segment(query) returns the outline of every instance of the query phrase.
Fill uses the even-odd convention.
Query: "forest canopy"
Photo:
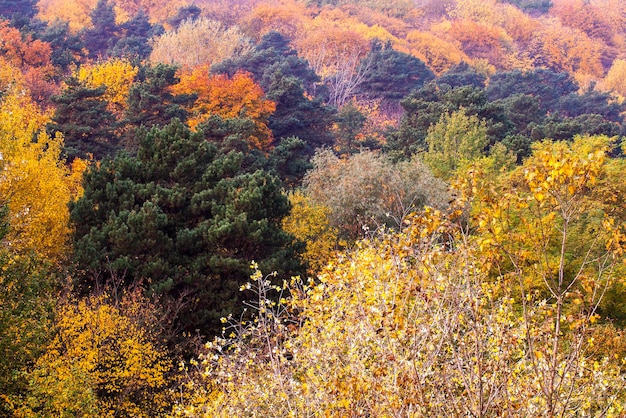
[[[111,417],[354,416],[622,416],[626,415],[625,192],[626,2],[613,0],[0,0],[0,415],[20,417],[93,416]]]

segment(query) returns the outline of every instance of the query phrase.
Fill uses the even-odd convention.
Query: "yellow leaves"
[[[84,405],[91,415],[110,416],[125,414],[132,416],[147,416],[167,408],[163,394],[166,383],[166,375],[172,367],[162,350],[152,342],[148,331],[140,326],[118,308],[111,305],[105,296],[100,296],[61,305],[58,309],[56,326],[57,336],[47,348],[47,353],[38,360],[31,378],[32,393],[29,404],[54,416],[70,411],[81,412],[75,409],[77,405]],[[47,376],[54,376],[54,381],[50,380]]]
[[[201,65],[209,66],[218,62],[249,52],[252,48],[250,40],[246,37],[237,26],[227,27],[218,21],[202,18],[183,22],[176,30],[166,32],[152,41],[153,50],[149,59],[153,62],[159,62],[169,64],[177,64],[185,67],[192,68]]]
[[[77,77],[82,83],[91,88],[98,88],[102,86],[107,86],[103,99],[107,100],[112,108],[113,112],[119,114],[124,110],[128,96],[130,88],[138,71],[138,67],[133,66],[129,61],[118,59],[114,59],[91,66],[84,65],[78,70]]]
[[[524,165],[524,177],[529,187],[533,192],[535,200],[541,204],[549,197],[554,197],[553,205],[561,205],[567,203],[579,193],[595,184],[598,177],[601,173],[606,160],[606,155],[608,143],[608,137],[580,137],[575,139],[574,143],[570,146],[566,143],[562,142],[553,143],[548,141],[533,145],[534,151],[533,155]],[[596,149],[589,149],[595,145]]]
[[[44,258],[54,260],[67,254],[67,247],[70,230],[68,226],[69,216],[67,205],[71,198],[70,184],[75,183],[79,175],[77,170],[73,181],[60,156],[64,139],[58,134],[51,138],[43,131],[45,124],[49,119],[49,115],[38,108],[23,91],[23,86],[17,84],[12,86],[6,91],[0,102],[0,164],[3,174],[0,178],[0,193],[3,197],[3,204],[8,204],[10,210],[9,217],[11,228],[5,242],[13,251],[25,253],[32,251]],[[77,186],[72,187],[78,193]]]
[[[331,226],[328,218],[330,210],[326,207],[322,205],[313,203],[310,198],[301,192],[297,191],[290,194],[289,198],[292,208],[289,216],[284,218],[282,227],[285,231],[294,235],[296,239],[300,240],[306,244],[306,249],[302,256],[309,265],[311,272],[319,272],[322,268],[332,257],[336,248],[338,247],[338,233],[337,229]]]

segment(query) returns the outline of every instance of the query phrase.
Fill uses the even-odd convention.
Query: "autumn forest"
[[[626,181],[626,1],[607,0],[0,0],[0,417],[626,417]]]

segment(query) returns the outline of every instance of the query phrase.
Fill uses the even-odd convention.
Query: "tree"
[[[448,180],[455,172],[459,168],[485,155],[485,149],[488,144],[486,125],[484,121],[480,121],[475,115],[467,116],[464,109],[450,114],[446,113],[442,115],[439,121],[429,129],[426,139],[428,150],[423,156],[424,160],[436,176]]]
[[[170,87],[176,84],[181,80],[176,76],[177,66],[162,64],[153,65],[141,66],[134,82],[129,91],[125,117],[126,122],[130,125],[132,134],[136,128],[143,126],[149,128],[155,126],[163,126],[168,124],[175,118],[185,120],[187,116],[182,106],[189,100],[190,96],[179,97],[171,94]]]
[[[108,48],[107,55],[122,58],[129,59],[135,62],[139,62],[149,57],[152,51],[151,39],[163,33],[163,27],[159,25],[154,25],[150,23],[149,17],[142,8],[131,19],[119,25],[118,29],[120,33],[119,37],[113,45]]]
[[[268,126],[269,119],[276,107],[274,103],[266,98],[262,89],[257,85],[249,74],[240,72],[231,77],[222,74],[210,75],[208,65],[201,65],[190,71],[182,72],[180,76],[180,82],[172,87],[173,94],[196,94],[197,98],[189,109],[190,117],[187,122],[192,129],[213,114],[223,118],[249,118],[255,123],[256,131],[249,139],[250,145],[255,148],[267,151],[271,148],[273,140],[271,131]]]
[[[148,327],[134,321],[132,312],[144,307],[137,301],[123,301],[117,307],[109,296],[105,294],[76,301],[67,302],[57,307],[56,318],[54,325],[55,336],[47,346],[45,354],[38,358],[33,369],[28,375],[30,389],[24,406],[20,412],[30,415],[39,414],[61,416],[88,414],[102,416],[138,416],[145,417],[164,412],[168,404],[168,375],[172,369],[172,364],[165,351]]]
[[[626,73],[626,60],[622,59],[616,59],[613,63],[602,82],[602,86],[607,89],[613,92],[618,94],[622,97],[626,97],[626,83],[624,82]]]
[[[386,225],[390,227],[402,228],[404,219],[411,213],[420,210],[426,205],[444,208],[448,201],[445,183],[434,177],[417,156],[406,162],[394,164],[384,156],[368,151],[363,151],[346,159],[339,159],[329,150],[319,150],[312,159],[313,169],[308,172],[304,179],[304,191],[313,204],[321,205],[330,209],[329,218],[331,226],[338,229],[342,238],[354,240],[371,230]]]
[[[439,75],[449,70],[460,63],[470,61],[470,58],[457,46],[429,32],[412,31],[407,34],[406,39],[410,46],[412,54],[422,59],[425,63],[435,74]]]
[[[43,130],[50,117],[29,99],[27,88],[18,79],[12,80],[2,79],[9,82],[0,101],[0,164],[3,174],[0,180],[0,189],[1,203],[9,208],[9,232],[3,237],[3,246],[16,254],[35,254],[42,259],[60,263],[67,254],[70,235],[67,205],[72,198],[70,187],[70,172],[61,157],[63,145],[63,137],[59,135],[47,135]]]
[[[239,71],[250,72],[265,93],[267,98],[276,103],[276,109],[270,118],[269,125],[275,139],[279,140],[295,136],[306,142],[308,146],[307,153],[311,156],[316,148],[329,145],[333,142],[329,130],[333,116],[333,110],[323,105],[322,97],[316,94],[319,78],[312,70],[307,61],[297,56],[297,52],[289,46],[289,41],[277,32],[270,32],[262,38],[253,51],[236,59],[227,60],[212,67],[211,72],[227,74],[231,77]]]
[[[109,111],[117,115],[121,115],[125,109],[131,87],[139,70],[138,67],[133,66],[129,61],[120,59],[112,59],[92,66],[84,65],[78,70],[77,77],[80,82],[86,87],[94,89],[105,88],[101,98],[108,103]]]
[[[167,19],[167,23],[174,29],[178,29],[183,22],[188,21],[194,21],[199,18],[202,11],[197,5],[192,4],[179,8],[176,14]]]
[[[79,62],[83,59],[85,54],[82,39],[78,35],[71,33],[68,21],[55,20],[47,26],[41,37],[43,41],[51,45],[51,64],[64,75],[74,66],[77,66]]]
[[[554,20],[545,22],[541,29],[541,36],[537,37],[534,44],[529,52],[536,66],[543,66],[558,72],[565,72],[590,76],[597,78],[604,76],[603,57],[603,44],[600,40],[591,38],[580,29],[565,26]]]
[[[463,108],[468,116],[475,116],[486,121],[488,144],[492,145],[500,141],[509,134],[512,128],[512,123],[507,119],[505,108],[501,103],[490,101],[484,89],[467,86],[452,88],[444,84],[430,83],[423,88],[408,95],[401,103],[405,111],[397,131],[393,132],[386,146],[388,150],[396,154],[401,158],[405,158],[417,152],[427,150],[428,146],[425,140],[430,127],[438,122],[444,113],[452,113]]]
[[[393,49],[390,42],[383,45],[380,41],[375,40],[372,44],[370,54],[364,58],[363,64],[372,66],[370,71],[368,71],[361,85],[360,93],[369,98],[379,98],[387,100],[399,100],[412,91],[420,88],[427,82],[434,79],[434,75],[421,60]]]
[[[329,104],[338,108],[342,106],[355,95],[367,72],[371,70],[371,61],[363,61],[369,51],[369,44],[365,38],[353,30],[339,27],[335,22],[316,22],[318,26],[305,38],[299,41],[297,45],[302,56],[307,59],[313,69],[329,87]]]
[[[119,29],[116,20],[116,14],[114,10],[114,4],[109,2],[109,0],[98,0],[96,6],[90,14],[91,21],[93,27],[86,30],[83,34],[83,41],[89,52],[88,56],[91,58],[102,58],[106,57],[108,49],[116,44],[119,34]]]
[[[579,137],[572,143],[545,141],[534,146],[534,153],[500,188],[484,185],[475,189],[479,196],[473,211],[479,230],[479,244],[494,254],[491,259],[499,277],[507,277],[516,283],[516,296],[522,303],[528,360],[532,366],[529,370],[536,386],[537,396],[548,414],[562,414],[573,409],[572,401],[579,397],[592,396],[585,403],[593,409],[609,411],[605,391],[585,392],[586,366],[594,349],[593,334],[602,330],[594,326],[598,318],[598,306],[605,293],[613,284],[620,269],[616,263],[621,263],[623,221],[612,216],[611,197],[604,194],[599,186],[607,174],[607,154],[609,142],[607,137]],[[612,367],[600,361],[607,354],[599,347],[597,371]],[[562,396],[563,391],[571,395]]]
[[[503,72],[494,74],[490,79],[489,85],[487,91],[490,100],[503,99],[515,94],[526,94],[534,97],[538,100],[542,110],[545,112],[553,112],[557,110],[560,98],[578,90],[578,86],[569,74],[545,69],[537,69],[532,71],[524,72],[517,70],[510,72]]]
[[[192,20],[187,20],[181,23],[176,29],[164,33],[152,42],[152,51],[149,59],[154,63],[174,64],[192,68],[202,65],[212,65],[231,58],[235,58],[245,54],[251,50],[250,40],[245,36],[237,26],[225,27],[221,22],[204,18]]]
[[[40,104],[47,103],[47,98],[54,89],[51,83],[51,79],[54,72],[51,62],[51,48],[50,44],[34,38],[31,34],[24,35],[16,28],[9,26],[8,21],[0,21],[0,38],[2,42],[0,45],[0,53],[3,57],[3,60],[20,69],[23,75],[23,81],[32,97]]]
[[[313,203],[311,199],[300,191],[296,191],[288,195],[292,209],[290,214],[283,219],[282,227],[287,232],[291,234],[307,246],[302,256],[308,265],[310,274],[314,275],[321,271],[324,266],[333,258],[334,252],[338,246],[338,229],[330,225],[330,209],[322,205]]]
[[[504,0],[504,2],[509,3],[514,5],[526,13],[533,15],[540,14],[544,14],[548,12],[553,5],[551,0]]]
[[[287,198],[281,194],[279,180],[261,170],[246,172],[241,170],[244,154],[236,152],[220,153],[214,143],[206,140],[202,132],[193,133],[179,121],[164,127],[138,131],[139,147],[136,158],[123,154],[92,169],[86,174],[84,197],[71,207],[71,220],[74,227],[75,260],[80,270],[121,277],[127,286],[143,284],[147,289],[171,301],[181,298],[184,304],[176,323],[184,330],[194,332],[197,328],[204,334],[218,334],[220,327],[219,318],[229,312],[241,312],[243,308],[237,289],[246,279],[249,260],[257,260],[260,264],[289,274],[298,272],[297,249],[291,236],[282,231],[279,224],[289,210]],[[94,285],[89,276],[81,278],[83,289]]]
[[[38,1],[39,15],[44,21],[52,22],[56,20],[67,22],[72,33],[88,28],[91,22],[90,15],[96,5],[96,0],[48,0],[48,1]]]
[[[463,52],[472,59],[477,60],[483,59],[497,68],[508,68],[507,64],[508,52],[511,48],[511,41],[509,36],[500,27],[485,22],[482,23],[467,19],[468,20],[454,20],[449,33],[452,38],[460,44]],[[489,4],[486,1],[484,5]],[[490,10],[494,9],[487,7]]]
[[[462,62],[453,66],[436,79],[438,84],[447,84],[453,88],[457,87],[470,86],[477,88],[486,88],[486,77],[471,67],[466,62]]]
[[[0,256],[1,270],[0,281],[3,291],[0,300],[0,391],[2,395],[0,401],[0,412],[6,416],[15,415],[16,409],[22,404],[28,388],[28,383],[24,377],[36,360],[41,355],[52,336],[50,329],[53,323],[53,310],[58,289],[58,277],[55,271],[46,263],[36,257],[11,255],[4,247]],[[3,234],[8,232],[9,225],[5,223]],[[6,205],[3,216],[5,220],[8,214]]]
[[[37,12],[37,0],[0,0],[0,16],[10,20],[15,19],[29,19],[33,17]]]
[[[192,400],[174,409],[176,416],[299,415],[444,416],[529,416],[539,413],[548,416],[588,415],[621,416],[625,409],[621,356],[599,343],[605,333],[624,341],[612,325],[598,326],[597,303],[623,272],[623,222],[604,217],[592,196],[599,190],[605,162],[600,139],[586,138],[570,146],[564,143],[540,143],[525,165],[493,182],[479,174],[480,166],[475,166],[463,179],[450,215],[432,209],[408,219],[402,232],[375,236],[344,252],[326,267],[315,282],[304,283],[295,281],[273,288],[255,265],[247,288],[255,291],[250,309],[258,309],[259,319],[252,324],[226,318],[230,337],[214,339],[191,381]],[[282,303],[266,303],[266,295],[288,291],[294,296]]]
[[[101,85],[93,88],[72,77],[66,83],[66,87],[60,96],[53,96],[52,100],[57,106],[55,113],[47,127],[48,132],[52,134],[58,132],[62,134],[65,139],[65,153],[68,159],[85,158],[90,154],[99,159],[112,154],[116,151],[119,139],[115,133],[116,124],[116,118],[109,109],[109,104],[105,99],[106,85]]]

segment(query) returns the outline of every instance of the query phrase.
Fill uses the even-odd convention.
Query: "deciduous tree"
[[[192,68],[200,65],[208,65],[215,64],[229,58],[234,58],[247,53],[251,50],[251,45],[249,40],[237,26],[226,27],[220,22],[203,18],[188,20],[182,23],[174,30],[165,33],[155,39],[152,43],[152,52],[149,59],[154,63],[175,64]]]
[[[188,122],[189,126],[194,129],[200,123],[213,115],[223,118],[247,118],[252,120],[256,127],[256,133],[249,138],[250,147],[266,151],[272,147],[273,137],[268,125],[269,118],[276,108],[274,102],[265,98],[263,90],[255,83],[250,74],[239,72],[232,77],[222,74],[209,75],[209,65],[201,65],[190,71],[182,71],[180,77],[180,82],[171,87],[174,94],[195,94],[197,97],[189,109],[190,115]]]

